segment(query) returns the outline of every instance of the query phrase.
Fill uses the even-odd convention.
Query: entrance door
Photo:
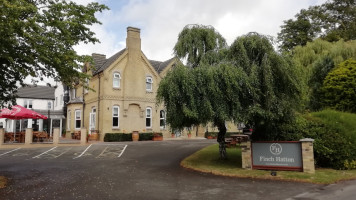
[[[97,109],[93,108],[91,114],[90,112],[89,121],[89,129],[91,132],[95,130],[96,120],[96,110]]]

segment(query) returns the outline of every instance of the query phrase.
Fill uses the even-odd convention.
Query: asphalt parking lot
[[[8,159],[12,160],[19,159],[19,160],[40,159],[50,160],[57,159],[67,160],[74,159],[113,159],[121,157],[125,150],[127,146],[126,144],[93,144],[86,146],[63,146],[59,147],[59,146],[39,148],[26,148],[4,149],[0,149],[0,160],[4,160]]]
[[[269,180],[242,179],[218,176],[205,173],[201,173],[181,168],[179,164],[181,160],[203,147],[217,142],[210,140],[179,141],[110,143],[101,143],[84,146],[61,146],[55,147],[0,149],[0,174],[9,178],[9,185],[4,189],[0,189],[0,199],[10,200],[15,199],[166,199],[233,199],[299,199],[294,197],[301,194],[309,194],[321,192],[324,186],[304,183],[284,182]]]

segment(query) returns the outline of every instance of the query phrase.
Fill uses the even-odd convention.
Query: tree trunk
[[[217,139],[217,141],[219,144],[219,148],[220,158],[223,159],[227,159],[225,143],[225,135],[227,130],[225,124],[226,123],[220,123],[218,124],[217,124],[219,131]]]

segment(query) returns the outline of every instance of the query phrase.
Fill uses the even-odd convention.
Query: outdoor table
[[[248,141],[249,136],[248,135],[238,134],[232,134],[229,136],[238,143],[240,144],[242,142]]]
[[[43,140],[46,139],[48,140],[48,134],[46,132],[34,131],[33,134],[33,140],[37,139],[37,142],[41,141],[45,141]]]

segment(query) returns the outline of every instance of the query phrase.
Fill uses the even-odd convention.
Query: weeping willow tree
[[[209,52],[217,52],[222,49],[226,49],[227,45],[226,40],[222,37],[220,33],[216,31],[214,27],[210,26],[200,25],[194,24],[185,26],[183,30],[179,33],[177,42],[174,47],[174,53],[178,58],[182,59],[186,59],[188,66],[193,67],[197,67],[200,63],[202,58]]]
[[[246,114],[245,111],[248,106],[251,87],[246,74],[243,69],[227,64],[220,64],[215,66],[205,65],[201,65],[195,68],[188,68],[182,65],[177,66],[175,69],[168,73],[166,77],[161,81],[157,96],[158,103],[163,103],[167,110],[167,121],[172,129],[180,129],[194,125],[212,123],[217,127],[219,131],[217,141],[220,145],[220,152],[221,158],[226,158],[225,143],[225,135],[227,130],[225,124],[226,121],[231,121],[240,122]]]
[[[269,38],[265,36],[253,33],[237,38],[229,49],[217,42],[221,37],[214,29],[204,26],[198,26],[193,29],[209,29],[193,32],[184,28],[175,47],[177,56],[181,58],[189,57],[187,63],[191,67],[178,66],[170,72],[160,83],[157,95],[157,103],[163,103],[167,111],[167,122],[171,127],[179,129],[199,124],[213,123],[219,130],[217,141],[220,145],[220,154],[222,158],[226,158],[224,141],[226,130],[225,121],[247,122],[255,128],[256,139],[277,139],[276,131],[279,124],[293,121],[293,110],[298,103],[299,86],[294,67],[291,61],[276,52],[273,47]],[[202,34],[215,33],[214,41],[215,47],[208,50],[205,45],[207,36],[202,36]],[[177,46],[184,46],[185,50],[180,49],[178,56]],[[189,36],[187,40],[183,35]],[[196,40],[204,40],[199,42]]]
[[[249,103],[247,107],[244,107],[246,113],[244,120],[254,128],[253,138],[257,140],[274,140],[279,139],[281,133],[278,128],[283,124],[292,123],[294,119],[294,111],[298,108],[300,100],[300,78],[297,73],[297,70],[289,58],[282,55],[276,52],[273,47],[270,38],[256,33],[251,33],[244,36],[238,37],[233,43],[230,48],[230,52],[229,57],[235,65],[243,68],[248,77],[251,86]]]

